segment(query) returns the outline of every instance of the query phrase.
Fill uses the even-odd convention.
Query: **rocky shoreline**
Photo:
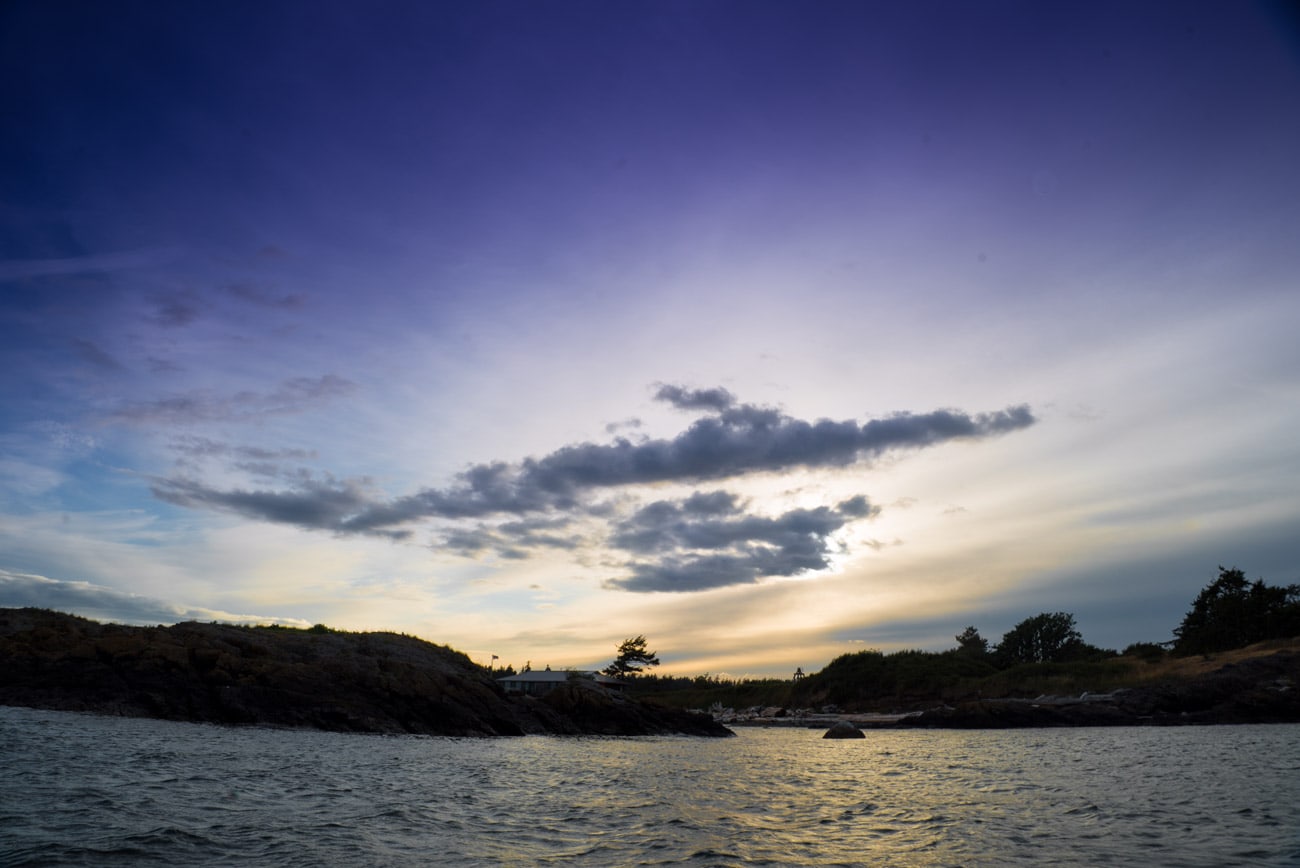
[[[294,727],[360,733],[404,733],[449,736],[586,735],[732,735],[730,731],[706,715],[653,706],[575,682],[538,698],[505,694],[489,673],[455,650],[399,634],[276,629],[190,622],[164,627],[136,627],[102,623],[48,610],[0,608],[0,704],[231,725]]]
[[[1300,723],[1300,653],[1281,651],[1229,664],[1203,675],[1146,686],[1126,688],[1103,694],[1085,694],[1075,697],[1040,697],[1033,699],[990,699],[937,708],[900,719],[892,726],[914,728],[966,728],[975,729],[1068,726],[1163,726],[1276,723]]]
[[[987,729],[1044,727],[1161,726],[1300,723],[1300,652],[1281,650],[1232,663],[1199,675],[1100,693],[1085,692],[1074,696],[1056,696],[988,698],[894,713],[802,713],[724,720],[729,727],[791,727],[827,730],[842,722],[861,730],[916,728]]]

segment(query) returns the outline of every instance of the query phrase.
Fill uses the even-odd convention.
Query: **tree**
[[[635,675],[644,667],[650,667],[659,665],[660,661],[655,653],[647,649],[647,640],[642,634],[625,640],[618,646],[616,657],[612,663],[603,670],[604,674],[616,677]]]
[[[1261,579],[1250,583],[1241,569],[1219,567],[1219,576],[1199,593],[1179,627],[1173,631],[1176,638],[1173,651],[1177,655],[1204,654],[1237,648],[1266,639],[1288,637],[1300,633],[1300,584],[1283,587],[1268,586]]]
[[[1004,666],[1026,663],[1058,662],[1067,658],[1082,645],[1082,636],[1076,628],[1073,614],[1058,612],[1054,613],[1042,613],[1021,622],[1004,635],[996,650],[997,657]]]
[[[1156,662],[1163,659],[1168,653],[1165,647],[1160,644],[1148,642],[1137,642],[1129,645],[1122,652],[1123,657],[1133,657],[1148,662]]]
[[[981,636],[977,628],[973,626],[969,626],[961,633],[954,637],[958,643],[958,653],[972,658],[981,659],[988,654],[988,641]]]

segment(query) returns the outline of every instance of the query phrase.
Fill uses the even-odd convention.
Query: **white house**
[[[578,670],[530,670],[497,678],[498,682],[506,692],[533,695],[542,695],[572,680],[577,680],[609,690],[622,691],[626,686],[624,682],[599,672]]]

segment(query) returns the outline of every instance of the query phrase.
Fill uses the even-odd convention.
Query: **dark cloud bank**
[[[390,501],[377,500],[362,482],[303,477],[290,490],[218,490],[184,477],[158,480],[154,495],[175,505],[231,511],[251,518],[337,533],[407,538],[410,523],[430,519],[459,523],[442,541],[449,550],[471,555],[492,549],[505,557],[525,558],[531,548],[579,548],[581,539],[565,531],[571,518],[600,514],[600,495],[654,483],[692,484],[801,469],[840,467],[867,462],[888,452],[921,448],[955,440],[983,439],[1028,427],[1036,421],[1026,405],[975,415],[946,409],[924,414],[900,413],[866,422],[796,419],[772,408],[740,403],[725,389],[694,390],[662,384],[655,397],[681,410],[708,412],[674,438],[574,444],[516,464],[496,462],[469,467],[450,488],[428,489]],[[861,497],[813,510],[794,510],[773,518],[747,514],[735,495],[719,490],[696,494],[681,502],[658,501],[614,522],[607,543],[628,553],[628,577],[609,580],[607,587],[638,591],[686,591],[752,582],[768,576],[789,576],[827,567],[831,535],[850,522],[872,516],[878,510]]]
[[[637,591],[688,591],[755,582],[769,576],[792,576],[829,567],[830,536],[849,522],[878,513],[862,495],[845,501],[832,508],[795,509],[773,518],[746,514],[736,495],[720,490],[695,494],[681,502],[658,501],[644,507],[616,526],[609,543],[639,558],[630,563],[631,576],[606,581],[606,587]]]

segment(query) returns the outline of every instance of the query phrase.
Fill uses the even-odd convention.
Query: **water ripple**
[[[497,865],[759,866],[764,865],[1144,865],[1295,864],[1300,858],[1295,773],[1300,766],[1300,726],[989,732],[878,732],[861,741],[822,741],[817,731],[744,729],[734,740],[525,738],[493,741],[352,736],[294,731],[233,729],[0,708],[0,737],[6,768],[0,779],[0,865],[202,864]]]

